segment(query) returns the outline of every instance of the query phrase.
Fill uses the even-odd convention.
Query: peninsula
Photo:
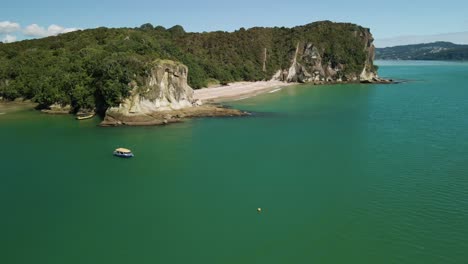
[[[76,113],[97,112],[104,116],[103,125],[155,125],[176,122],[188,117],[199,116],[237,116],[247,114],[241,111],[210,104],[213,102],[260,92],[287,84],[302,83],[318,84],[359,82],[366,83],[389,83],[377,76],[377,68],[373,63],[375,51],[370,30],[354,24],[322,21],[291,28],[242,28],[234,32],[187,33],[180,25],[167,29],[146,24],[138,28],[122,28],[116,29],[100,28],[68,33],[57,36],[8,44],[0,44],[0,96],[4,101],[19,98],[29,99],[39,104],[38,108],[54,113],[65,112]]]
[[[462,45],[446,42],[439,41],[439,42],[397,46],[384,48],[376,48],[376,59],[381,60],[432,60],[455,61],[468,61],[468,45]]]

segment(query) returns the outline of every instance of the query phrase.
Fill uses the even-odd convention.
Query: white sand
[[[23,102],[25,101],[12,101],[14,102],[4,101],[0,100],[0,115],[6,115],[12,112],[18,111],[24,109],[34,108],[37,104],[29,102],[29,101]]]
[[[206,88],[194,90],[194,100],[200,100],[203,102],[217,102],[234,100],[239,99],[243,99],[263,93],[267,92],[283,87],[296,84],[294,83],[287,83],[279,81],[261,81],[257,82],[238,82],[229,84],[229,85],[212,88]]]

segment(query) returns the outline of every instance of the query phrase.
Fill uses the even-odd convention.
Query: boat
[[[134,157],[134,155],[131,151],[131,150],[124,148],[118,148],[112,153],[116,156],[125,158],[129,158]]]
[[[94,113],[91,113],[87,114],[78,114],[76,117],[77,120],[82,120],[89,119],[93,117],[94,117],[95,114]]]

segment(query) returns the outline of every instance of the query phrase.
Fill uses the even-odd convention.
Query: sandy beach
[[[3,115],[5,115],[9,113],[25,109],[30,109],[34,108],[37,104],[33,103],[29,101],[12,101],[12,102],[0,100],[0,116]]]
[[[282,87],[293,85],[297,85],[297,83],[287,83],[279,81],[260,81],[256,82],[238,82],[229,84],[224,86],[194,90],[194,100],[200,100],[205,103],[214,102],[218,102],[234,100],[246,98],[254,96],[263,93],[271,91],[278,89]]]

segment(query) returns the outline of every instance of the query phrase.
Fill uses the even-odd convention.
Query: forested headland
[[[331,65],[346,65],[340,75],[352,72],[358,73],[366,62],[366,54],[359,34],[367,30],[355,24],[322,21],[292,28],[281,27],[240,29],[234,32],[221,31],[197,33],[188,33],[180,26],[167,28],[145,24],[138,28],[100,28],[77,31],[56,36],[7,44],[0,43],[0,96],[5,100],[12,100],[18,98],[30,99],[43,108],[55,103],[66,105],[71,105],[75,112],[81,109],[97,109],[104,110],[110,106],[118,105],[128,94],[130,81],[140,82],[147,74],[152,61],[159,59],[168,59],[181,62],[189,68],[188,82],[193,89],[205,87],[211,83],[225,84],[230,82],[268,80],[280,69],[285,69],[289,67],[298,42],[313,43],[323,54],[322,60]]]

